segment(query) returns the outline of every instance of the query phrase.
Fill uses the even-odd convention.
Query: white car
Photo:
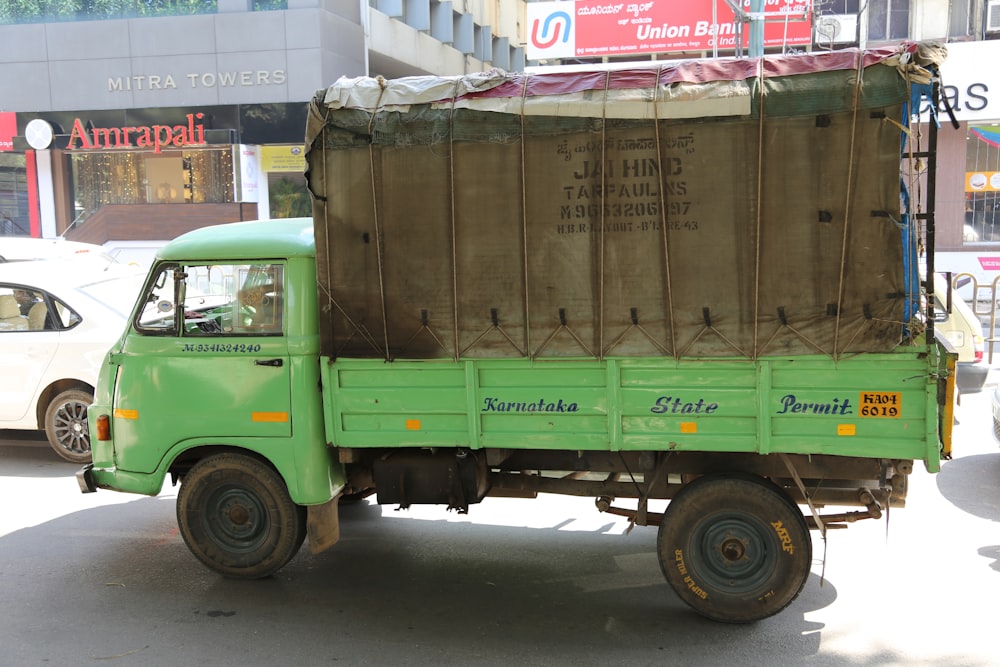
[[[135,267],[113,262],[97,262],[92,256],[85,261],[75,259],[0,262],[0,429],[44,430],[51,445],[60,456],[71,462],[88,462],[91,457],[87,411],[92,401],[99,368],[107,351],[122,332],[143,280],[143,273]]]
[[[993,430],[994,437],[1000,444],[1000,386],[999,384],[992,394],[991,404],[992,402]]]
[[[75,259],[92,260],[105,263],[118,261],[106,252],[104,247],[100,245],[70,241],[60,238],[5,237],[0,242],[0,262],[7,262],[46,259]]]
[[[947,340],[958,354],[957,373],[957,386],[962,393],[976,393],[981,391],[987,378],[990,368],[984,359],[985,343],[983,326],[971,307],[962,298],[955,289],[949,289],[947,276],[941,275],[934,280],[935,330]]]

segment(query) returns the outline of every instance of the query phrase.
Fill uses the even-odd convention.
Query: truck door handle
[[[265,366],[280,367],[283,365],[283,360],[279,358],[274,359],[259,360],[255,360],[255,365]]]

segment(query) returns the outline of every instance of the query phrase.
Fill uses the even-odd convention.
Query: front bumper
[[[96,485],[93,474],[93,464],[87,464],[75,474],[81,493],[91,493],[96,492],[98,487]]]

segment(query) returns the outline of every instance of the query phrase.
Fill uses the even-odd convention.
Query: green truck
[[[658,63],[613,69],[435,77],[343,79],[313,97],[306,134],[307,181],[315,204],[313,218],[246,222],[204,228],[171,241],[158,254],[127,328],[108,353],[89,415],[94,461],[77,474],[82,491],[109,489],[155,496],[169,475],[178,488],[177,513],[181,535],[198,560],[227,577],[270,576],[293,558],[306,538],[316,554],[339,540],[338,505],[374,495],[381,505],[438,504],[463,513],[488,496],[581,495],[636,526],[658,526],[657,551],[664,576],[679,596],[697,612],[722,622],[750,622],[777,613],[795,600],[811,572],[813,535],[902,506],[915,460],[934,473],[950,452],[955,357],[935,341],[925,298],[933,255],[933,215],[909,196],[933,169],[934,122],[918,155],[910,109],[934,91],[936,49],[920,48]]]

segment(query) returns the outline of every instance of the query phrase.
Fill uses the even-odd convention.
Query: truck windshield
[[[210,336],[249,335],[281,335],[283,331],[283,265],[274,263],[234,264],[233,263],[192,265],[162,264],[156,269],[144,295],[142,308],[134,324],[138,332],[150,335]]]

